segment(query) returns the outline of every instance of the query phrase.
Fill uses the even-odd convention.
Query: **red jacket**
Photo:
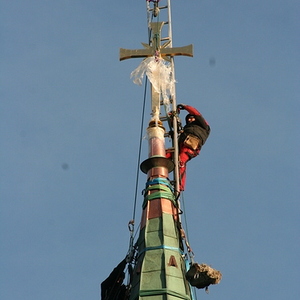
[[[195,117],[195,121],[186,124],[183,128],[183,134],[182,132],[179,138],[179,142],[183,142],[188,135],[191,134],[197,137],[202,141],[201,146],[205,143],[210,133],[210,127],[208,123],[197,109],[191,106],[187,105],[182,105],[184,109],[188,111],[189,114],[186,116],[186,120],[188,119],[189,115],[193,115]]]

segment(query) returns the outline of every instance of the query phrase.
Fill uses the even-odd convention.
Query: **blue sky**
[[[140,63],[139,59],[118,62],[119,48],[141,48],[140,42],[147,42],[146,13],[145,1],[109,1],[83,0],[21,1],[1,1],[1,46],[0,135],[1,139],[0,176],[0,296],[1,300],[99,299],[99,285],[127,252],[129,239],[127,223],[132,219],[143,95],[144,88],[131,83],[130,74]],[[223,273],[223,280],[219,285],[211,287],[209,296],[202,290],[197,292],[198,299],[273,299],[298,299],[300,295],[298,276],[300,266],[299,215],[300,206],[299,169],[299,86],[300,54],[299,25],[300,3],[295,0],[234,1],[206,0],[200,1],[172,1],[173,46],[194,44],[194,58],[176,57],[177,102],[193,105],[200,110],[211,125],[212,132],[200,155],[189,164],[184,202],[190,243],[195,253],[195,260],[212,265]],[[145,175],[140,173],[139,180],[136,223],[139,222]],[[147,141],[143,140],[142,159],[147,158]]]

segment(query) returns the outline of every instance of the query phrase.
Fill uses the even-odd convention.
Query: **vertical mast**
[[[175,88],[166,96],[161,89],[162,84],[160,76],[166,67],[164,61],[168,61],[170,71],[168,80],[174,83],[174,56],[179,55],[192,56],[192,45],[174,48],[172,46],[171,15],[170,0],[165,0],[166,6],[161,3],[165,1],[153,0],[147,0],[148,25],[150,34],[149,44],[142,43],[144,49],[136,50],[120,49],[120,60],[132,58],[146,58],[142,63],[144,67],[152,70],[151,77],[146,73],[151,83],[151,118],[147,129],[148,143],[148,158],[141,165],[141,169],[147,176],[147,180],[144,195],[143,209],[139,236],[137,244],[137,254],[135,260],[136,264],[132,274],[130,300],[144,299],[159,300],[191,299],[190,287],[185,277],[186,271],[180,228],[178,196],[178,160],[174,158],[175,164],[171,160],[166,158],[165,141],[166,131],[163,124],[164,120],[171,122],[174,131],[173,144],[174,157],[178,158],[177,135],[177,118],[169,119],[169,113],[176,112]],[[171,183],[169,179],[169,174],[175,168],[175,180]],[[166,11],[166,21],[161,21],[162,11]],[[161,107],[172,107],[165,111],[166,117],[162,114]],[[168,26],[167,37],[162,37],[163,31]],[[156,22],[151,21],[156,18]]]
[[[165,100],[160,91],[156,91],[165,83],[158,77],[162,72],[153,78],[155,74],[152,74],[152,80],[149,78],[151,83],[151,104],[153,120],[157,121],[159,120],[163,122],[166,121],[171,125],[173,133],[173,139],[172,147],[173,157],[178,158],[178,146],[177,139],[178,129],[177,118],[170,118],[170,115],[176,113],[176,91],[174,83],[175,83],[175,79],[174,56],[182,55],[193,57],[193,46],[191,45],[180,47],[173,47],[172,36],[171,11],[170,0],[146,0],[147,12],[147,19],[149,34],[149,44],[143,43],[144,49],[132,50],[120,48],[120,61],[131,58],[155,58],[155,60],[164,60],[169,62],[170,74],[169,80],[172,90],[169,96],[169,107],[164,106],[164,110],[162,113],[160,107],[165,105]],[[179,183],[178,160],[174,159],[174,178],[173,182],[174,186],[174,191],[177,197],[179,192]],[[155,81],[155,88],[151,82]],[[156,22],[152,22],[154,18]]]

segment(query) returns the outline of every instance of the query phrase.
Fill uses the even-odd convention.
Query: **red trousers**
[[[185,187],[186,177],[186,163],[190,160],[200,154],[200,149],[194,150],[193,150],[187,147],[182,144],[180,144],[179,147],[179,179],[180,191],[184,191]],[[166,154],[166,158],[171,159],[172,157],[171,153],[169,152],[167,153]]]
[[[179,173],[180,187],[180,191],[184,191],[185,187],[186,177],[186,163],[190,160],[200,154],[200,149],[193,150],[183,145],[180,145],[179,148]]]

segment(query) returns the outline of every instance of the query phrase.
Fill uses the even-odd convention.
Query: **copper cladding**
[[[154,156],[161,156],[165,157],[165,150],[164,141],[157,137],[153,137],[149,139],[149,157]]]
[[[168,173],[169,173],[167,168],[165,167],[155,167],[151,169],[150,169],[147,174],[149,179],[149,177],[163,177],[168,178]]]

